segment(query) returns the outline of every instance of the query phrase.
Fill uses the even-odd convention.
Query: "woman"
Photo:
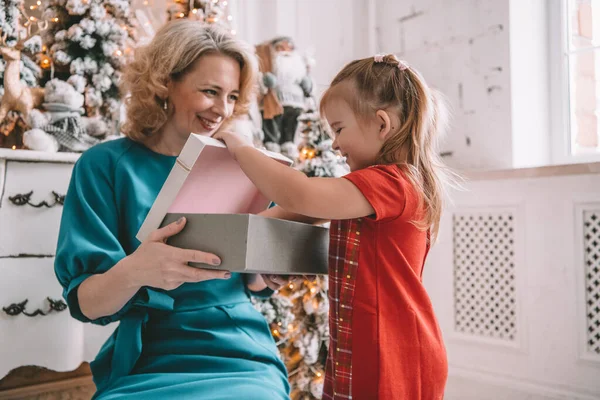
[[[191,131],[211,136],[222,124],[246,113],[257,74],[255,57],[245,46],[217,28],[204,26],[192,21],[184,20],[166,24],[147,47],[139,49],[125,71],[122,80],[123,91],[129,95],[124,138],[98,145],[85,152],[75,166],[64,206],[55,264],[55,269],[73,318],[102,325],[119,320],[120,324],[90,365],[97,388],[96,399],[167,399],[202,398],[287,399],[289,390],[286,372],[264,319],[251,305],[248,294],[269,295],[273,292],[260,276],[234,274],[224,271],[192,268],[186,264],[191,261],[219,265],[218,255],[168,246],[164,241],[185,227],[185,219],[155,231],[141,244],[134,238]],[[271,289],[282,283],[280,279],[266,280]]]

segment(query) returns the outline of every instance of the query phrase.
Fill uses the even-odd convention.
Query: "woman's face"
[[[164,132],[173,133],[183,138],[187,138],[190,133],[211,136],[220,127],[224,120],[231,116],[239,96],[240,76],[240,67],[238,62],[231,57],[221,54],[209,54],[201,57],[196,61],[191,70],[180,79],[169,82],[168,87],[169,91],[168,100],[173,111],[166,124]]]

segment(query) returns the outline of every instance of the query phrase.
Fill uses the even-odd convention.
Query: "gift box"
[[[185,216],[187,220],[185,228],[178,234],[170,238],[167,243],[176,247],[199,250],[216,254],[223,261],[219,267],[203,264],[190,264],[198,267],[218,269],[246,273],[290,274],[326,274],[328,258],[328,228],[264,217],[255,214],[267,209],[270,202],[245,175],[222,142],[206,136],[191,134],[136,236],[141,242],[154,230]],[[282,163],[291,166],[291,161],[279,154],[262,150],[264,154]]]

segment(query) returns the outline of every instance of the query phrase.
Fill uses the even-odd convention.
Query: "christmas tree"
[[[85,114],[90,117],[99,115],[114,126],[119,121],[120,107],[118,84],[121,70],[132,51],[136,40],[136,23],[130,12],[130,3],[126,0],[45,0],[43,7],[43,19],[50,21],[50,26],[44,36],[44,42],[47,47],[52,67],[44,77],[44,85],[49,79],[56,78],[68,82],[79,92],[85,95]]]
[[[333,142],[328,132],[326,123],[322,121],[318,113],[313,110],[309,110],[298,117],[299,124],[298,129],[302,139],[299,158],[295,167],[310,177],[339,177],[348,173],[349,169],[343,158],[332,147]]]
[[[231,22],[234,18],[229,13],[228,0],[172,0],[172,4],[167,8],[168,20],[187,18],[210,24],[218,24],[230,30],[235,35],[235,31],[231,29]]]
[[[305,280],[300,283],[291,283],[281,289],[269,299],[253,299],[255,306],[266,318],[288,371],[291,388],[291,399],[298,400],[321,399],[323,386],[325,364],[329,342],[328,310],[329,304],[327,293],[328,282],[326,276],[318,276],[315,281]],[[301,135],[300,154],[295,167],[310,177],[338,177],[347,173],[348,169],[343,158],[332,149],[332,141],[328,134],[326,125],[315,110],[309,110],[299,117],[298,131]]]
[[[322,395],[325,365],[329,340],[327,282],[327,277],[317,277],[315,281],[306,280],[299,284],[291,283],[281,289],[268,299],[252,299],[255,306],[265,317],[270,328],[288,372],[292,400],[320,399]]]

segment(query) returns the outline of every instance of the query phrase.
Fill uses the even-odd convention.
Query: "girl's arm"
[[[231,153],[237,160],[244,172],[264,195],[289,212],[319,219],[347,219],[363,217],[374,214],[374,209],[354,184],[344,178],[309,178],[301,172],[279,163],[257,150],[241,136],[231,132],[220,132],[216,137],[225,141]]]

